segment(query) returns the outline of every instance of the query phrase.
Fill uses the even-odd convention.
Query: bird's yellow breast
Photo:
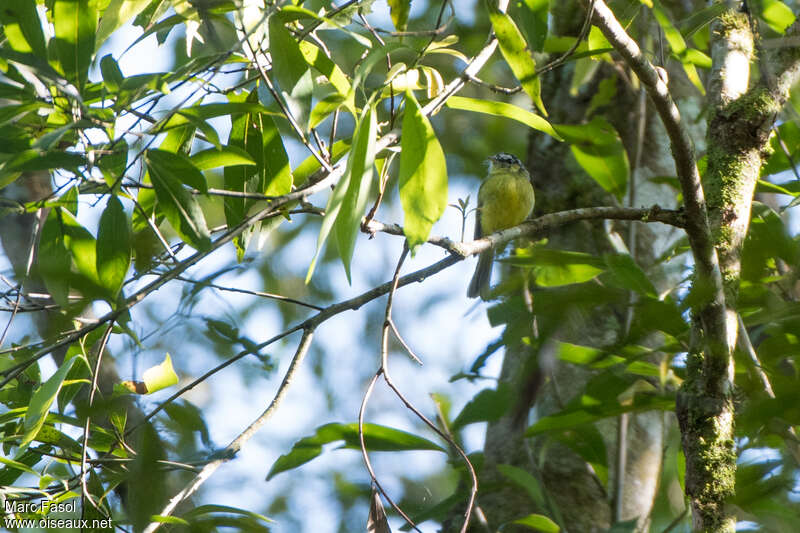
[[[482,183],[479,192],[480,218],[482,234],[484,235],[520,224],[528,217],[533,209],[535,197],[527,172],[511,171],[504,169],[499,169],[491,172],[490,176]]]

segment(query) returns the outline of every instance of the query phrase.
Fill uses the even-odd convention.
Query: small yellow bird
[[[489,168],[488,176],[481,185],[479,191],[474,238],[477,239],[494,232],[515,226],[523,222],[533,210],[535,198],[529,173],[522,163],[516,156],[506,153],[499,153],[488,158]],[[473,298],[479,296],[484,300],[488,299],[490,292],[490,282],[494,251],[490,249],[480,254],[477,266],[468,289],[467,296]]]

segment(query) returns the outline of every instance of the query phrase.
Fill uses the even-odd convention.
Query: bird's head
[[[489,157],[488,159],[490,170],[499,168],[501,169],[522,170],[526,170],[523,164],[515,155],[503,152],[501,152]]]

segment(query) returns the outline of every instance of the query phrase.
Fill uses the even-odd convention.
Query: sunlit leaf
[[[390,8],[390,15],[394,26],[397,31],[405,31],[407,26],[408,18],[410,10],[411,0],[386,0]]]
[[[222,167],[239,166],[239,165],[250,166],[255,166],[256,162],[246,151],[237,146],[232,146],[223,146],[219,149],[215,148],[211,148],[192,154],[190,159],[196,168],[201,171]]]
[[[358,425],[354,423],[350,424],[331,423],[318,427],[313,436],[303,438],[295,443],[289,453],[279,457],[273,465],[267,477],[269,479],[280,473],[297,467],[313,459],[321,454],[323,445],[339,441],[344,441],[344,447],[351,449],[360,449]],[[445,451],[440,446],[426,439],[407,432],[380,425],[366,423],[364,427],[364,435],[366,448],[371,451],[405,451],[416,450]]]
[[[104,10],[97,28],[95,44],[98,48],[110,35],[128,21],[136,16],[146,7],[151,3],[151,0],[111,0],[106,9]]]
[[[333,228],[338,248],[348,280],[351,281],[350,265],[353,255],[357,236],[360,232],[360,224],[369,200],[376,189],[373,170],[375,157],[375,148],[377,129],[377,113],[374,105],[369,107],[361,121],[354,137],[352,150],[348,160],[347,168],[340,184],[347,183],[347,188]]]
[[[558,533],[561,529],[555,522],[546,516],[538,514],[531,514],[522,518],[514,520],[512,523],[526,527],[534,531],[538,531],[546,533]]]
[[[36,7],[36,3],[29,0],[5,0],[0,11],[0,20],[3,26],[3,34],[12,49],[22,53],[31,53],[39,57],[46,57],[46,47],[40,19]]]
[[[511,119],[522,123],[536,130],[544,132],[559,140],[563,140],[554,128],[546,119],[527,110],[509,103],[485,100],[456,96],[452,96],[447,100],[446,105],[451,108],[483,113]]]
[[[88,68],[91,63],[95,47],[95,41],[98,16],[95,7],[96,3],[91,0],[55,0],[53,10],[53,21],[55,32],[55,49],[57,53],[60,66],[66,78],[80,89],[86,84],[88,77]]]
[[[524,90],[530,97],[536,107],[542,115],[548,116],[541,98],[541,82],[536,72],[536,64],[522,34],[510,16],[497,10],[493,2],[487,2],[491,22],[503,56]]]
[[[313,83],[311,71],[301,51],[297,41],[288,31],[279,17],[274,16],[269,18],[269,37],[271,50],[280,51],[272,54],[272,71],[280,87],[281,92],[294,117],[303,129],[307,128],[311,106]]]
[[[401,151],[399,167],[399,192],[404,214],[404,232],[412,250],[427,240],[433,225],[443,214],[447,204],[448,184],[446,161],[441,146],[429,121],[422,111],[412,92],[406,90],[406,105],[402,125]]]

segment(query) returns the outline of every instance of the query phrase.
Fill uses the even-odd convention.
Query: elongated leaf
[[[346,172],[347,190],[343,199],[340,211],[334,225],[334,231],[340,255],[343,262],[348,281],[351,281],[350,265],[354,250],[356,238],[360,230],[361,219],[374,189],[373,171],[375,156],[375,145],[377,130],[377,114],[373,103],[368,109],[359,126],[354,138],[353,149],[349,158]]]
[[[274,522],[273,520],[261,514],[230,506],[215,504],[205,504],[193,508],[182,516],[186,519],[190,520],[207,514],[218,513],[237,514],[241,515],[265,522]]]
[[[500,473],[514,484],[524,489],[530,498],[532,502],[542,507],[546,505],[542,488],[540,482],[526,470],[510,465],[500,464],[496,466]]]
[[[684,38],[688,39],[698,31],[710,23],[714,19],[728,9],[726,3],[714,3],[709,6],[694,12],[680,23],[681,33]]]
[[[189,162],[187,166],[177,163],[178,155],[159,150],[149,150],[145,159],[158,201],[158,208],[178,234],[189,244],[202,252],[210,247],[210,233],[206,224],[205,218],[197,200],[183,185],[187,176],[173,173],[181,168],[190,167],[205,181],[199,171]],[[152,157],[155,152],[156,158]]]
[[[513,524],[525,526],[535,531],[539,531],[545,533],[557,533],[560,531],[560,527],[552,520],[546,516],[538,514],[531,514],[513,521]]]
[[[514,257],[503,261],[513,265],[532,268],[537,285],[545,287],[553,287],[589,281],[604,272],[604,264],[602,260],[590,254],[561,250],[536,248],[528,257]]]
[[[20,443],[20,447],[24,447],[34,439],[46,420],[47,414],[52,404],[55,400],[63,384],[64,379],[77,358],[74,357],[66,360],[56,372],[44,383],[37,389],[30,401],[23,425],[24,431],[22,439]]]
[[[151,0],[111,0],[107,7],[104,11],[96,32],[95,45],[99,48],[113,32],[120,28],[123,24],[136,16],[146,7],[151,3]]]
[[[36,7],[36,3],[29,0],[5,0],[0,11],[0,21],[3,25],[3,33],[12,50],[23,53],[31,53],[39,57],[47,57],[46,49],[43,31]]]
[[[268,480],[279,473],[295,468],[311,460],[321,454],[323,445],[343,440],[347,449],[359,449],[358,425],[354,423],[349,424],[331,423],[318,427],[314,435],[302,439],[295,443],[289,453],[279,457],[273,465],[267,477]],[[403,451],[418,450],[445,451],[441,447],[429,440],[407,432],[380,425],[366,423],[364,427],[365,444],[368,450],[375,451]]]
[[[541,98],[541,84],[540,79],[536,73],[536,64],[521,32],[508,14],[498,11],[492,2],[487,2],[491,22],[503,56],[514,74],[539,111],[546,117],[547,113]]]
[[[624,195],[629,177],[629,165],[626,152],[619,135],[610,123],[600,117],[595,117],[589,124],[577,125],[558,125],[554,126],[557,132],[571,144],[572,155],[581,167],[606,191],[613,194],[619,199]]]
[[[297,42],[284,25],[279,17],[274,16],[269,18],[269,29],[270,49],[272,50],[273,72],[277,80],[284,98],[296,120],[303,128],[307,128],[312,99],[313,81],[311,71],[303,55]]]
[[[116,196],[112,195],[109,200],[101,216],[96,247],[96,266],[99,280],[103,288],[115,299],[121,288],[130,265],[132,249],[132,240],[129,220],[120,201]]]
[[[185,184],[204,193],[208,190],[207,183],[205,177],[188,157],[179,152],[175,153],[161,149],[153,149],[148,151],[147,160],[155,166],[161,171],[170,174]]]
[[[527,110],[509,103],[475,99],[465,97],[453,96],[447,99],[446,105],[452,108],[482,113],[511,119],[522,123],[538,131],[541,131],[561,141],[563,140],[551,124],[546,119]]]
[[[344,97],[351,95],[351,86],[347,77],[341,69],[316,46],[306,41],[299,43],[300,50],[304,57],[306,62],[326,77],[334,88]],[[353,110],[353,114],[355,114],[352,97],[348,99],[348,106]]]
[[[307,271],[306,284],[311,280],[317,260],[327,240],[337,221],[340,211],[351,188],[350,182],[354,179],[360,179],[366,171],[362,163],[357,163],[362,167],[362,176],[356,176],[352,173],[356,158],[356,145],[354,144],[347,165],[346,171],[336,185],[328,201],[318,237],[316,251]],[[356,129],[355,138],[362,143],[360,152],[362,161],[366,158],[369,147],[367,143],[372,140],[367,138],[361,131],[365,126],[367,119],[367,114],[374,115],[373,107],[365,109]],[[345,268],[349,279],[349,264]],[[366,130],[372,130],[371,126],[367,123]],[[369,118],[369,122],[375,119]]]
[[[119,91],[124,81],[124,77],[116,61],[111,54],[106,54],[100,61],[100,66],[104,84],[109,91],[113,93]]]
[[[396,30],[401,32],[406,30],[410,10],[411,0],[386,0],[390,8],[390,15],[394,26]]]
[[[606,254],[604,258],[611,280],[618,286],[645,295],[652,297],[657,297],[657,293],[653,284],[641,268],[630,255],[624,254]]]
[[[246,151],[239,147],[230,145],[219,148],[212,148],[195,153],[190,156],[191,161],[198,170],[202,171],[222,167],[227,167],[243,165],[246,166],[256,166],[256,161]]]
[[[446,163],[442,148],[429,121],[422,111],[412,92],[406,91],[406,105],[402,125],[401,151],[399,167],[399,191],[404,213],[404,232],[412,250],[427,240],[433,225],[442,216],[447,204],[448,181]]]
[[[506,384],[500,384],[497,389],[484,389],[474,396],[464,407],[453,422],[453,429],[459,429],[469,424],[480,422],[490,422],[499,420],[501,416],[507,412],[511,405],[513,400],[511,389]]]
[[[85,295],[91,297],[100,297],[99,291],[100,283],[97,271],[96,251],[97,247],[96,240],[92,234],[77,220],[76,215],[65,208],[62,213],[62,221],[66,239],[66,243],[77,271],[80,275],[73,278],[73,285],[78,286]]]
[[[192,123],[197,119],[201,120],[205,120],[216,117],[244,113],[261,113],[281,116],[277,113],[258,103],[257,98],[246,101],[234,101],[223,103],[214,103],[199,105],[181,109],[179,114],[174,115],[162,125],[162,130],[167,130],[176,127]]]
[[[532,50],[541,52],[548,34],[548,12],[549,4],[548,0],[523,0],[517,3],[521,29],[525,35],[526,39]]]
[[[67,307],[68,301],[71,258],[65,242],[65,237],[61,215],[61,208],[52,208],[45,222],[40,236],[38,265],[40,274],[48,291],[56,303],[62,307]]]
[[[97,13],[95,9],[95,3],[90,0],[55,0],[53,12],[53,21],[55,32],[55,47],[61,68],[66,78],[81,90],[86,83],[88,78],[88,70],[95,48],[95,40],[97,24]]]

